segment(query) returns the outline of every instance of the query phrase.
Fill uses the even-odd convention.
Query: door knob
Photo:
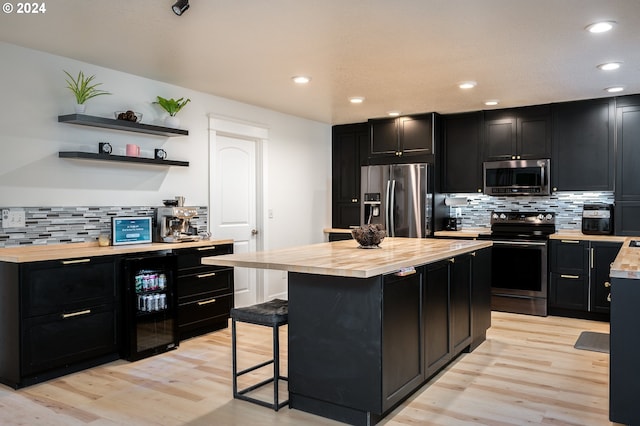
[[[251,232],[252,235],[256,235],[258,234],[258,230],[256,229],[252,229]]]

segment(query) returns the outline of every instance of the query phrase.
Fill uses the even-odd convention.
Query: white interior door
[[[257,232],[256,169],[256,147],[257,141],[238,137],[216,134],[212,143],[213,160],[211,164],[213,169],[210,173],[211,183],[210,209],[211,233],[217,239],[234,239],[234,253],[252,252],[256,250],[258,237]],[[236,267],[234,271],[235,301],[235,307],[245,306],[257,303],[259,299],[257,284],[257,273],[256,269],[240,268]]]

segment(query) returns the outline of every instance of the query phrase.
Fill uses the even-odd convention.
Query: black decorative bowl
[[[360,248],[379,248],[379,245],[386,236],[386,231],[384,230],[382,225],[377,224],[373,225],[364,225],[358,228],[352,230],[352,235],[355,240],[360,244]]]

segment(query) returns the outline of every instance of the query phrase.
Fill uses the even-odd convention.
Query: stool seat
[[[273,300],[255,305],[244,307],[231,309],[230,314],[231,318],[239,321],[267,326],[277,326],[287,324],[288,320],[288,300],[274,299]]]
[[[234,398],[240,399],[278,410],[288,404],[289,400],[279,401],[278,388],[279,380],[289,381],[287,377],[280,374],[279,359],[279,327],[288,323],[288,300],[274,299],[267,302],[245,307],[231,309],[230,314],[232,321],[232,359],[233,381],[233,392]],[[238,372],[237,352],[236,322],[242,322],[271,327],[273,334],[273,358]],[[273,365],[273,376],[268,378],[243,389],[238,390],[238,377],[271,364]],[[273,382],[273,402],[268,402],[252,397],[246,394]]]

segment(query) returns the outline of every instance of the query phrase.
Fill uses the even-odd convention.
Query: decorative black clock
[[[110,143],[106,142],[100,142],[99,145],[99,153],[102,154],[111,154],[112,152],[112,147]]]
[[[164,160],[167,158],[167,154],[165,150],[163,149],[156,149],[155,148],[154,153],[156,159]]]

